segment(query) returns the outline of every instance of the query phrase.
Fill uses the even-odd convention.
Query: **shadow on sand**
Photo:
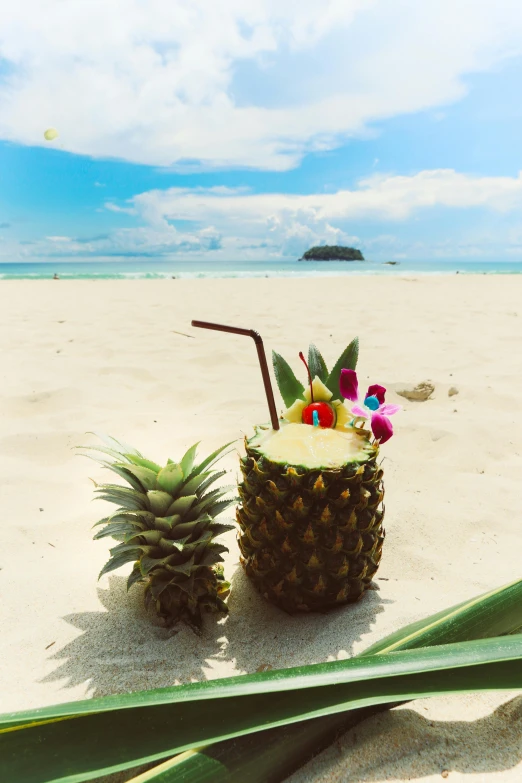
[[[141,590],[136,586],[127,594],[125,577],[111,576],[108,588],[97,591],[103,609],[66,616],[64,620],[82,633],[49,658],[58,665],[42,682],[61,681],[64,689],[85,683],[91,696],[161,687],[230,674],[300,665],[353,655],[355,643],[363,640],[386,602],[376,590],[369,590],[360,602],[323,615],[316,614],[289,616],[266,602],[255,590],[239,568],[233,576],[232,592],[229,601],[230,614],[224,618],[208,616],[200,638],[186,627],[172,630],[163,628],[144,608]],[[288,783],[303,783],[346,765],[344,772],[353,783],[369,783],[389,777],[394,770],[399,779],[440,774],[444,769],[468,773],[494,772],[514,767],[522,758],[522,697],[517,697],[484,718],[471,722],[448,722],[428,720],[411,709],[404,708],[377,715],[348,732],[322,754],[292,776]],[[127,780],[131,774],[124,773],[106,779],[114,783]]]
[[[463,774],[478,775],[513,769],[522,759],[522,696],[517,696],[484,717],[473,721],[439,721],[427,719],[409,708],[398,709],[376,715],[347,732],[319,756],[288,778],[288,783],[306,783],[310,780],[332,778],[358,783],[375,783],[382,780],[406,780],[432,776],[440,776],[443,771],[456,772]]]
[[[229,660],[234,660],[238,671],[253,672],[261,667],[284,668],[348,657],[354,655],[354,645],[368,634],[375,620],[376,615],[384,611],[383,605],[391,602],[382,598],[377,590],[368,590],[360,601],[322,614],[317,613],[289,615],[266,601],[256,590],[240,567],[232,576],[232,588],[229,600],[230,613],[226,625],[227,646],[226,655]]]
[[[98,611],[68,615],[63,619],[81,632],[74,640],[49,656],[58,666],[42,682],[62,681],[63,689],[85,684],[92,697],[113,693],[141,690],[271,668],[282,668],[352,656],[354,645],[368,633],[377,614],[383,611],[383,601],[377,591],[369,590],[360,602],[325,614],[290,616],[270,604],[259,595],[239,567],[233,577],[228,616],[206,615],[202,636],[198,636],[185,626],[168,629],[162,627],[153,615],[146,612],[140,587],[135,585],[127,594],[125,577],[110,576],[108,589],[98,589],[98,596],[103,608]]]

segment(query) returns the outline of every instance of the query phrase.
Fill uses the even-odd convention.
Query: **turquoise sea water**
[[[4,263],[0,265],[0,279],[50,279],[56,272],[61,279],[111,279],[198,278],[287,277],[332,276],[362,274],[397,275],[410,273],[423,274],[471,273],[476,274],[522,274],[522,261],[469,261],[457,260],[401,261],[393,266],[378,262],[299,262],[294,260],[260,261],[182,260],[170,261],[148,259],[111,262]]]

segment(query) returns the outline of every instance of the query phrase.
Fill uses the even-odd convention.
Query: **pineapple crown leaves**
[[[208,470],[220,459],[231,451],[226,451],[235,441],[230,442],[219,448],[197,465],[195,459],[198,443],[190,447],[178,464],[169,459],[165,467],[146,459],[135,449],[109,436],[99,433],[93,433],[107,445],[80,447],[79,452],[83,456],[87,456],[114,472],[130,484],[131,489],[118,485],[108,484],[98,485],[95,481],[96,491],[114,495],[112,502],[118,502],[123,497],[132,498],[135,503],[145,503],[144,511],[149,504],[144,500],[138,500],[137,496],[153,492],[170,494],[171,500],[176,496],[189,496],[194,494],[198,497],[216,480],[225,475],[226,471]],[[94,455],[89,452],[100,452],[102,456]],[[113,461],[108,461],[107,456],[112,457]]]
[[[317,376],[333,394],[332,400],[344,400],[339,387],[340,378],[342,369],[350,369],[355,370],[357,364],[359,348],[359,341],[356,337],[343,351],[331,371],[329,372],[325,361],[320,352],[314,344],[310,344],[308,354],[308,363],[312,378]],[[288,362],[279,354],[273,350],[272,355],[274,372],[279,390],[286,406],[290,407],[297,399],[304,399],[304,386],[296,377]]]
[[[128,580],[128,588],[138,581],[147,581],[154,569],[160,569],[174,577],[187,577],[204,567],[212,566],[221,561],[221,552],[228,551],[226,547],[213,541],[217,536],[234,528],[233,524],[215,523],[214,519],[237,500],[226,496],[236,487],[230,485],[211,489],[212,485],[226,474],[227,470],[217,470],[212,467],[227,451],[232,442],[219,448],[197,465],[195,461],[198,444],[191,446],[178,464],[170,459],[164,467],[143,457],[136,449],[109,436],[97,434],[105,445],[82,447],[81,454],[93,459],[125,480],[129,486],[117,484],[95,484],[96,497],[118,505],[115,513],[100,520],[95,526],[104,526],[94,535],[95,540],[111,536],[120,543],[111,549],[111,557],[100,573],[99,577],[129,562],[134,562],[135,566]]]

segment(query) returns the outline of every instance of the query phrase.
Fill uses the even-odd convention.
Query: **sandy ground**
[[[4,711],[257,670],[261,665],[283,667],[348,657],[400,626],[520,576],[520,481],[522,474],[522,277],[454,276],[443,277],[357,278],[306,280],[16,281],[0,283],[0,343],[2,360],[0,398],[0,489],[3,520],[0,556],[0,709]],[[360,377],[389,387],[389,400],[405,403],[405,411],[395,417],[396,436],[383,448],[387,499],[385,551],[375,586],[359,604],[322,616],[288,617],[258,597],[239,567],[234,534],[230,534],[226,571],[233,584],[227,619],[208,618],[201,640],[185,627],[173,633],[154,624],[143,609],[140,588],[124,591],[128,566],[97,583],[97,576],[108,555],[108,541],[93,542],[91,525],[105,513],[104,503],[93,504],[90,478],[108,478],[96,464],[74,455],[73,446],[96,442],[86,431],[101,430],[123,438],[157,461],[179,457],[191,443],[201,439],[203,454],[268,418],[253,342],[244,338],[191,329],[191,318],[204,318],[259,329],[268,349],[276,348],[298,368],[297,353],[314,340],[330,363],[357,333],[361,340]],[[522,695],[504,693],[420,701],[373,719],[348,734],[291,778],[292,783],[347,781],[439,781],[447,769],[450,781],[522,781]],[[401,387],[429,379],[436,385],[433,399],[423,403],[406,402],[394,394]],[[236,472],[236,460],[230,456],[225,466]]]

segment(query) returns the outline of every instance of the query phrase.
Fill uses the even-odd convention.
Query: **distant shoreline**
[[[450,261],[401,259],[396,265],[382,261],[366,259],[364,263],[348,263],[344,261],[323,263],[300,263],[295,259],[234,260],[230,261],[220,259],[198,260],[183,259],[173,260],[140,259],[120,262],[50,262],[0,263],[0,283],[10,280],[50,280],[56,272],[62,282],[75,279],[95,281],[107,279],[126,280],[169,279],[175,285],[177,281],[170,279],[210,279],[291,278],[352,277],[356,276],[391,277],[414,274],[419,276],[449,274],[469,275],[474,274],[503,275],[509,274],[522,275],[522,261],[474,261],[455,259]]]

